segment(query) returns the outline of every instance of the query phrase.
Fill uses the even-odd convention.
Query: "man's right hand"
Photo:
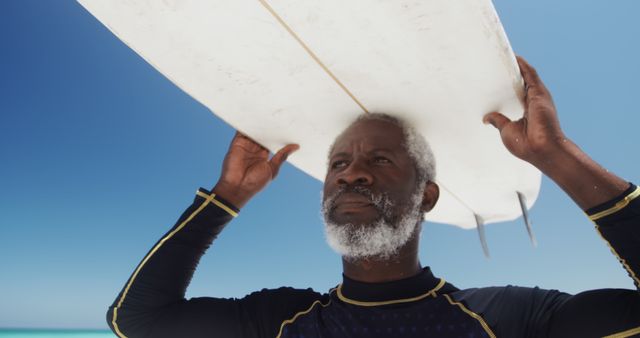
[[[267,186],[269,182],[275,178],[278,173],[281,166],[290,154],[300,147],[296,144],[289,144],[282,148],[270,159],[268,150],[249,138],[242,134],[237,132],[232,141],[224,160],[220,179],[213,189],[213,193],[223,198],[238,208],[242,208],[254,195]]]

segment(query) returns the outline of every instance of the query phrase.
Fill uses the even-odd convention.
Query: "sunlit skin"
[[[341,187],[363,186],[372,190],[374,194],[385,193],[400,205],[408,204],[410,195],[416,190],[417,172],[408,154],[402,145],[403,139],[402,131],[396,126],[388,122],[379,120],[366,120],[357,123],[348,128],[336,141],[333,149],[329,157],[329,164],[323,190],[324,197],[334,194]],[[347,192],[342,195],[336,201],[337,208],[332,212],[333,219],[339,223],[366,224],[370,224],[380,216],[372,205],[368,203],[368,199],[360,194]]]
[[[583,210],[596,206],[621,194],[627,189],[628,183],[600,166],[564,135],[550,94],[535,70],[523,58],[517,58],[527,89],[524,105],[526,111],[521,119],[512,121],[498,112],[487,113],[483,121],[494,126],[500,133],[503,144],[515,156],[534,165],[559,185]],[[415,185],[416,175],[407,153],[401,145],[401,134],[398,128],[386,122],[369,121],[355,124],[340,136],[332,153],[332,163],[341,158],[348,160],[330,168],[324,188],[325,193],[330,193],[342,184],[368,184],[375,191],[386,191],[389,195],[402,201],[407,201]],[[273,180],[287,157],[299,147],[293,143],[285,146],[269,159],[269,151],[241,134],[237,134],[232,141],[224,161],[220,179],[213,189],[215,193],[239,208]],[[349,262],[343,258],[343,268],[345,275],[353,279],[366,282],[380,282],[397,280],[417,274],[420,270],[418,255],[418,245],[420,225],[412,237],[400,250],[398,255],[386,261],[372,259]],[[358,196],[346,195],[338,201],[338,208],[334,211],[336,219],[361,224],[366,224],[377,217],[377,212]],[[433,182],[424,186],[422,209],[427,213],[435,204],[438,197],[438,187]]]
[[[363,186],[369,189],[375,194],[386,193],[396,205],[394,217],[406,212],[414,191],[419,188],[423,195],[422,211],[426,212],[432,209],[438,199],[439,191],[437,185],[431,182],[417,188],[417,171],[403,143],[404,137],[401,129],[392,123],[379,120],[363,120],[352,125],[337,138],[329,158],[329,165],[323,191],[325,198],[331,195],[343,187]],[[415,275],[421,268],[418,257],[419,238],[420,226],[416,226],[416,230],[408,243],[401,248],[399,255],[391,260],[381,260],[374,257],[354,261],[343,259],[343,270],[345,275],[353,279],[367,282],[396,280]],[[367,198],[357,193],[344,193],[336,202],[336,208],[330,212],[333,221],[339,224],[348,223],[365,226],[372,223],[381,217],[377,209],[368,202]]]

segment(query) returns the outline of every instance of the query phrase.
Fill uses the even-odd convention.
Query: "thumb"
[[[271,159],[269,162],[272,170],[272,178],[276,177],[282,164],[284,163],[289,155],[295,151],[299,149],[299,145],[295,144],[288,144],[277,152]]]
[[[492,125],[500,131],[508,124],[511,123],[511,120],[505,116],[500,113],[496,112],[486,114],[483,118],[483,123],[487,124],[488,123]]]

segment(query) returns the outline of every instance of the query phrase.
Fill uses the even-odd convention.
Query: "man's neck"
[[[379,283],[399,280],[411,277],[417,275],[422,269],[421,265],[417,258],[412,262],[389,260],[364,259],[356,261],[350,261],[343,259],[343,271],[344,275],[351,279],[358,281],[370,283]]]
[[[399,280],[411,277],[417,275],[422,269],[418,256],[418,236],[413,236],[399,251],[397,255],[388,259],[382,259],[378,257],[365,258],[356,260],[343,258],[343,271],[344,275],[353,280],[371,283],[378,283]]]

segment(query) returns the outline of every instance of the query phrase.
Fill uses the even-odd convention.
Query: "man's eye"
[[[335,161],[331,164],[331,168],[335,169],[344,167],[345,165],[346,167],[346,161],[342,160],[338,160],[340,161]]]
[[[392,162],[388,159],[387,158],[378,156],[374,158],[374,162],[380,164],[385,164],[390,163]]]

